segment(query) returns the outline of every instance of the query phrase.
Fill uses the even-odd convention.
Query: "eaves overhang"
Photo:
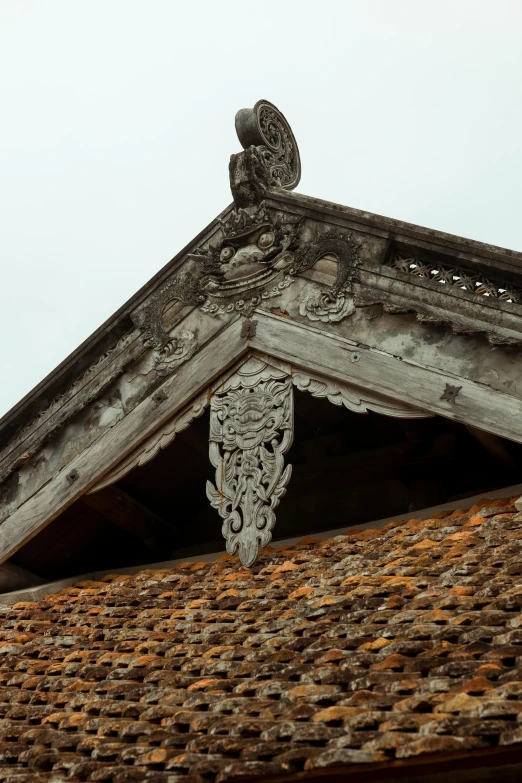
[[[522,254],[293,193],[289,189],[299,180],[300,166],[296,144],[283,116],[269,102],[261,101],[241,120],[249,145],[231,159],[230,178],[234,201],[105,324],[0,422],[0,431],[6,445],[0,457],[0,555],[4,560],[70,505],[126,465],[128,459],[166,427],[175,432],[179,417],[192,409],[201,394],[215,410],[219,384],[228,383],[231,368],[240,376],[250,359],[266,363],[270,377],[255,373],[261,407],[270,403],[267,381],[271,380],[278,416],[284,408],[284,430],[291,430],[291,389],[296,373],[303,375],[302,387],[345,406],[350,399],[357,410],[407,411],[408,415],[438,415],[502,438],[522,442],[522,391],[519,386],[522,327]],[[220,433],[210,435],[213,465],[219,464]],[[285,491],[286,473],[274,478],[274,499]],[[235,388],[247,388],[246,377],[238,377]],[[219,489],[210,502],[220,507]],[[356,388],[354,404],[346,388]]]

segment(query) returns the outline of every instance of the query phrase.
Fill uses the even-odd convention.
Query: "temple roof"
[[[358,530],[327,540],[305,539],[291,547],[267,547],[249,571],[238,566],[237,559],[225,554],[214,562],[189,562],[164,570],[149,569],[132,576],[115,575],[75,585],[38,601],[4,606],[0,640],[0,782],[77,781],[217,783],[243,776],[289,780],[296,776],[318,780],[326,772],[341,777],[363,770],[367,780],[392,780],[401,775],[451,769],[455,781],[460,769],[475,769],[473,780],[482,780],[481,771],[514,759],[510,753],[522,739],[522,647],[520,638],[522,517],[510,499],[482,501],[470,509],[419,521],[393,522],[380,530]]]
[[[385,239],[445,255],[457,264],[461,262],[476,267],[476,271],[503,278],[505,284],[515,280],[522,288],[522,252],[507,249],[358,209],[297,193],[283,191],[273,188],[266,191],[271,203],[327,222],[341,220],[343,224],[365,233],[375,234]],[[5,443],[31,421],[34,416],[45,409],[54,398],[64,393],[78,377],[132,329],[132,314],[174,274],[191,250],[199,245],[219,228],[220,221],[232,212],[235,204],[231,204],[183,248],[146,284],[30,392],[0,419],[0,444]],[[490,306],[484,297],[474,297],[474,308]]]

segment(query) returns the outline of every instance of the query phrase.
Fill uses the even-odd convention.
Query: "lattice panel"
[[[486,278],[481,273],[473,273],[468,270],[434,262],[427,262],[410,254],[402,252],[395,252],[386,264],[406,274],[413,275],[440,285],[445,285],[465,291],[472,294],[495,298],[504,301],[520,304],[522,300],[522,290],[497,279]]]

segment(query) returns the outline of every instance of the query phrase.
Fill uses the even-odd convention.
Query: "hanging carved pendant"
[[[207,481],[207,496],[224,520],[222,528],[227,550],[231,555],[237,552],[243,565],[249,567],[255,562],[260,548],[266,546],[271,539],[275,520],[274,510],[285,492],[291,473],[291,465],[285,468],[283,456],[291,446],[293,435],[293,395],[291,378],[285,373],[256,358],[251,358],[212,396],[210,428],[210,461],[216,469],[215,486]]]

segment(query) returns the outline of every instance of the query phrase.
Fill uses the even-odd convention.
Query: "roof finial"
[[[252,109],[242,109],[237,112],[235,120],[236,132],[245,151],[231,156],[229,169],[231,189],[237,207],[246,207],[258,204],[264,197],[266,188],[273,187],[293,190],[300,181],[301,169],[298,146],[289,124],[283,114],[272,104],[265,100],[259,100]]]

